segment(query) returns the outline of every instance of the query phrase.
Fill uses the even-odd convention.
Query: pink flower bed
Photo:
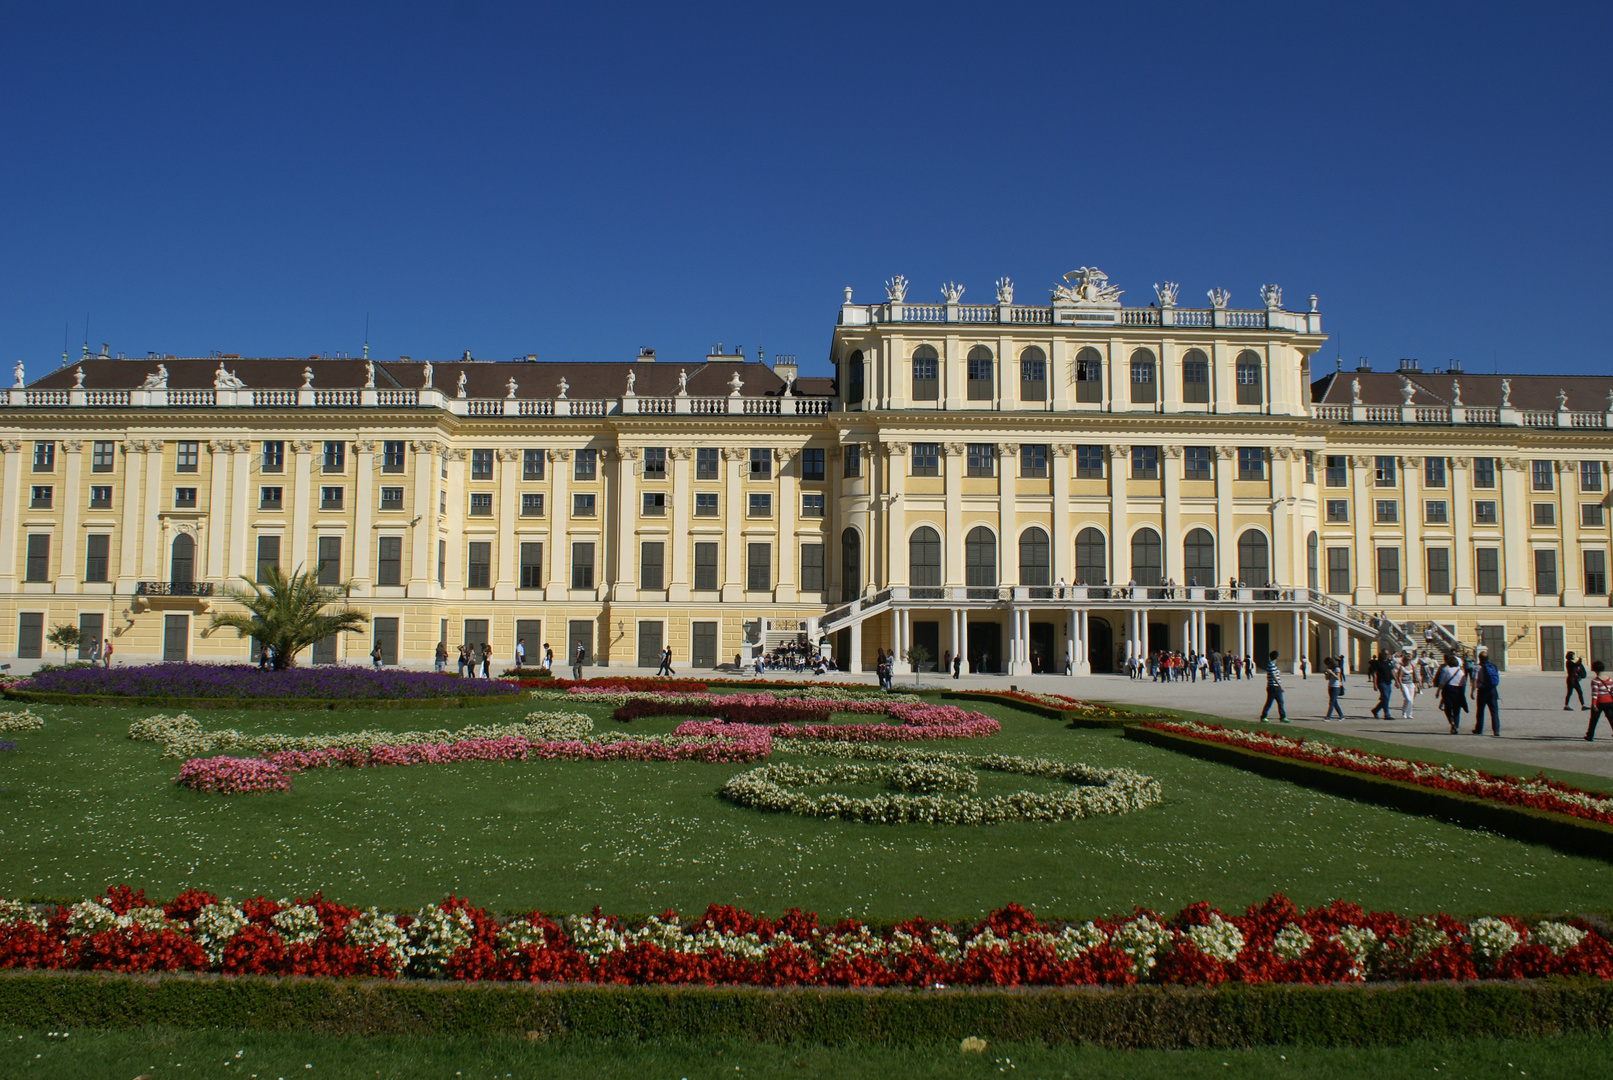
[[[224,793],[289,790],[289,781],[283,767],[260,758],[237,758],[226,755],[207,759],[193,759],[184,763],[175,779],[175,783],[202,791],[214,791]]]

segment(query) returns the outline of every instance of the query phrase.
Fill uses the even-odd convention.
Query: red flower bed
[[[522,688],[561,691],[578,688],[640,692],[701,693],[708,691],[708,684],[693,680],[622,677],[603,677],[575,680],[556,677],[534,678],[518,677],[513,679],[505,679]]]

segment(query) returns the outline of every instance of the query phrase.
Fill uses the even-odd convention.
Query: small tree
[[[297,654],[323,638],[336,634],[357,631],[370,621],[367,615],[345,606],[329,613],[324,613],[324,608],[345,598],[345,586],[321,587],[313,574],[298,570],[288,577],[275,565],[264,570],[264,581],[256,582],[242,574],[250,589],[225,587],[224,594],[246,609],[246,613],[232,612],[212,615],[211,628],[226,627],[236,629],[239,637],[254,636],[274,649],[274,666],[277,670],[289,667]]]
[[[915,686],[919,686],[919,677],[923,666],[930,661],[931,655],[923,644],[913,644],[906,650],[905,658],[910,664],[915,675]]]
[[[46,638],[48,642],[63,649],[64,655],[63,666],[68,664],[68,654],[69,650],[79,645],[81,640],[81,634],[78,627],[70,624],[64,624],[53,627]]]

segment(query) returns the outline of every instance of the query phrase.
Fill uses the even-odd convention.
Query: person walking
[[[490,669],[491,665],[492,651],[490,644],[484,642],[481,647],[481,668],[482,678],[486,680],[491,680],[491,675]]]
[[[586,648],[580,640],[577,644],[572,663],[573,681],[582,681],[582,670],[586,657]]]
[[[448,655],[445,641],[440,640],[436,647],[434,659],[435,661],[435,672],[442,673],[445,668]]]
[[[1442,709],[1447,719],[1451,735],[1459,734],[1461,722],[1461,712],[1467,708],[1467,671],[1452,653],[1448,652],[1444,656],[1444,664],[1435,676],[1435,683],[1440,692]]]
[[[553,664],[553,650],[549,643],[544,643],[543,648],[543,657],[541,661],[541,665],[543,670],[552,674]]]
[[[380,641],[376,640],[370,654],[374,670],[379,670],[382,666],[383,653]]]
[[[1563,710],[1572,711],[1570,701],[1574,695],[1578,694],[1582,711],[1587,711],[1590,707],[1586,703],[1582,682],[1586,676],[1584,664],[1571,651],[1566,654],[1565,661],[1566,689]]]
[[[1380,650],[1378,654],[1369,664],[1369,675],[1379,697],[1378,702],[1371,711],[1371,716],[1378,717],[1381,711],[1381,719],[1390,720],[1389,701],[1393,683],[1393,674],[1386,650]]]
[[[515,650],[515,666],[518,670],[524,667],[526,652],[524,644],[524,638],[518,638]]]
[[[1402,697],[1401,719],[1413,719],[1413,702],[1417,691],[1414,665],[1409,654],[1403,654],[1395,659],[1394,676]]]
[[[664,646],[659,668],[656,674],[671,677],[676,674],[672,668],[672,652],[669,645]]]
[[[1591,717],[1584,739],[1588,742],[1593,741],[1598,719],[1605,716],[1611,729],[1613,729],[1613,680],[1609,680],[1604,674],[1606,666],[1603,661],[1597,660],[1592,662],[1591,699]]]
[[[113,644],[109,638],[104,640],[102,651],[102,660],[104,668],[110,668],[112,662],[113,648]]]
[[[955,681],[960,679],[963,662],[963,655],[961,651],[952,658],[952,674]]]
[[[1258,720],[1265,723],[1271,705],[1275,702],[1279,710],[1279,721],[1285,723],[1289,723],[1286,713],[1283,691],[1276,661],[1279,656],[1278,650],[1271,650],[1264,668],[1266,679],[1266,700]]]
[[[466,645],[462,642],[460,646],[458,646],[456,656],[456,666],[458,677],[462,678],[466,677],[466,671],[468,662]]]
[[[1490,660],[1486,646],[1478,646],[1474,681],[1474,706],[1476,726],[1470,734],[1483,735],[1485,709],[1489,709],[1492,736],[1499,737],[1499,670]]]
[[[1344,691],[1342,676],[1339,670],[1329,660],[1324,669],[1324,674],[1327,681],[1328,691],[1328,709],[1323,721],[1332,720],[1336,713],[1337,719],[1341,721],[1345,719],[1342,709],[1339,703]]]

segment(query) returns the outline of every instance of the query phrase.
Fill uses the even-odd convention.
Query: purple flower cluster
[[[463,697],[502,697],[522,694],[520,688],[504,681],[464,679],[450,675],[394,669],[374,670],[360,667],[326,666],[261,671],[251,666],[166,663],[157,665],[71,668],[41,672],[14,687],[20,691],[129,697],[318,700],[388,700]]]

